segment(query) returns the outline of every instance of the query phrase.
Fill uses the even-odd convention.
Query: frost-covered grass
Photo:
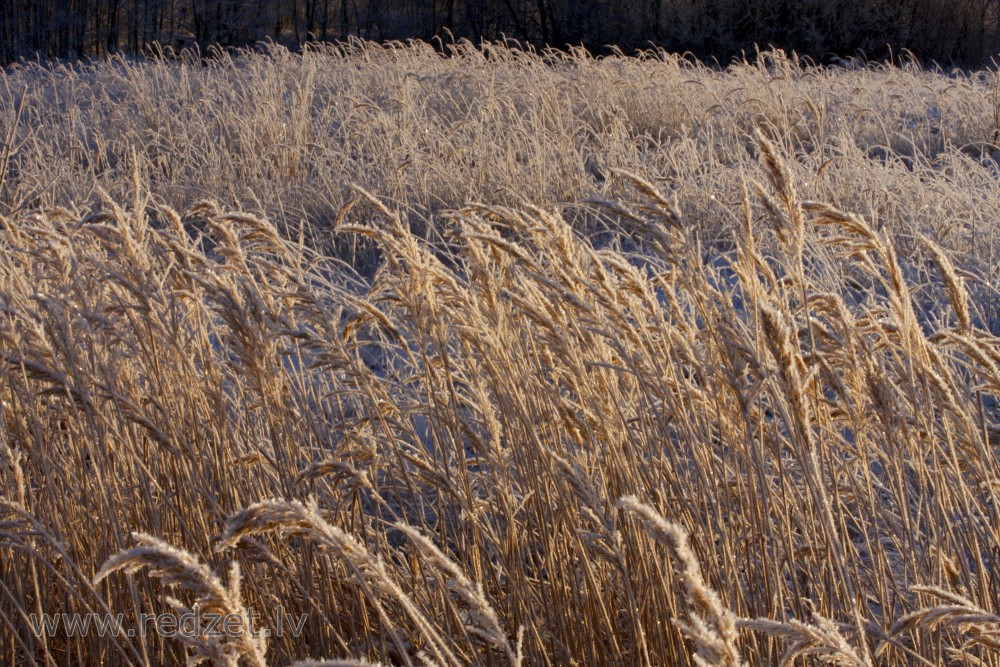
[[[43,207],[98,204],[100,187],[117,201],[131,201],[134,175],[155,200],[183,209],[206,197],[272,219],[282,231],[297,234],[303,220],[308,235],[329,241],[331,223],[357,184],[400,209],[413,229],[425,237],[442,227],[446,212],[469,204],[558,206],[580,228],[593,229],[577,204],[586,197],[615,198],[612,169],[625,169],[678,196],[685,213],[708,240],[732,228],[744,178],[758,170],[752,133],[760,127],[788,158],[802,195],[867,215],[874,226],[910,240],[921,231],[986,268],[995,265],[994,224],[998,216],[997,166],[991,157],[1000,127],[1000,82],[992,72],[945,73],[875,64],[835,68],[807,68],[775,51],[719,71],[667,54],[595,60],[581,53],[535,55],[499,47],[453,46],[453,57],[443,58],[425,44],[388,47],[358,43],[342,47],[311,47],[301,57],[274,46],[257,55],[222,56],[207,63],[116,60],[87,66],[19,67],[7,71],[0,86],[0,136],[11,135],[12,157],[0,165],[0,214]]]
[[[495,47],[441,58],[422,45],[385,49],[355,44],[349,51],[272,52],[211,63],[106,63],[79,71],[23,69],[6,74],[6,127],[13,128],[0,229],[0,660],[15,664],[170,664],[186,657],[259,666],[322,658],[405,664],[774,664],[781,659],[851,665],[998,664],[1000,352],[993,271],[999,193],[988,142],[994,129],[992,74],[948,77],[913,68],[803,69],[777,54],[720,73],[665,55],[640,60],[526,55]],[[29,614],[117,611],[135,629],[140,614],[200,607],[276,624],[275,614],[307,615],[302,638],[33,636]]]

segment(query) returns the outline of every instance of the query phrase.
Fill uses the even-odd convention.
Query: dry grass
[[[34,103],[13,106],[40,122],[14,128],[18,148],[2,193],[7,215],[0,219],[0,658],[11,664],[170,664],[186,658],[224,664],[681,664],[1000,665],[998,618],[1000,340],[991,332],[997,177],[955,147],[989,126],[975,124],[979,80],[892,69],[804,70],[787,61],[717,73],[672,59],[544,62],[501,49],[445,61],[417,47],[248,57],[202,70],[192,64],[104,65],[77,73],[28,70],[7,74],[8,90],[50,95],[76,90],[59,118]],[[308,615],[302,637],[38,637],[29,630],[31,613],[121,612],[128,628],[145,612],[220,609],[274,629],[277,612]],[[889,110],[925,101],[894,100],[885,87],[917,83],[911,94],[967,110],[907,143]],[[131,106],[154,92],[176,102],[160,109],[161,144],[138,131]],[[338,114],[343,140],[317,136],[316,113]],[[865,129],[885,128],[886,159],[870,159]],[[854,84],[873,113],[837,111]],[[349,111],[295,97],[335,89]],[[281,119],[290,127],[268,147],[252,144]],[[712,98],[714,107],[673,116],[665,104],[697,106]],[[228,114],[221,101],[243,85],[247,95]],[[329,250],[374,249],[350,264]],[[653,115],[664,131],[654,140],[638,122]],[[454,114],[464,99],[465,116],[434,120],[434,103]],[[331,225],[307,208],[327,196]],[[67,203],[100,198],[83,212]],[[83,131],[96,143],[71,147]],[[364,87],[372,99],[346,101]]]
[[[678,196],[681,207],[706,242],[727,238],[737,219],[744,176],[758,170],[753,134],[761,128],[786,157],[803,196],[864,214],[875,228],[905,237],[907,251],[921,232],[989,274],[997,264],[995,221],[1000,213],[995,162],[988,159],[996,147],[998,78],[990,72],[940,74],[918,68],[855,64],[849,68],[808,68],[776,51],[720,72],[666,53],[595,60],[582,53],[533,55],[496,46],[455,45],[452,58],[442,58],[425,43],[387,47],[355,43],[339,47],[311,47],[300,56],[274,46],[262,54],[223,55],[204,66],[194,59],[166,62],[110,60],[87,66],[20,66],[4,73],[0,89],[0,214],[10,215],[44,206],[101,206],[100,189],[117,201],[131,201],[134,172],[156,203],[185,210],[206,197],[271,220],[292,238],[305,220],[307,237],[332,246],[331,224],[357,184],[398,209],[413,230],[428,239],[447,226],[447,213],[473,202],[504,206],[557,205],[576,227],[587,230],[600,223],[576,204],[588,197],[618,200],[612,170],[629,171]],[[369,271],[377,263],[366,244],[343,239],[331,253],[356,253],[356,263]]]

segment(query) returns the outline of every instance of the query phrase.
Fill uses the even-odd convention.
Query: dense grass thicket
[[[962,75],[885,66],[808,69],[776,52],[720,72],[660,52],[637,60],[460,47],[447,59],[418,44],[388,48],[357,45],[171,63],[115,60],[90,66],[10,69],[0,91],[0,495],[0,659],[5,664],[171,664],[186,659],[222,665],[353,664],[457,665],[680,664],[1000,665],[1000,337],[996,277],[1000,93],[994,73]],[[141,613],[219,611],[273,630],[280,614],[307,617],[301,636],[35,634],[31,614],[121,613],[124,629],[139,627]]]

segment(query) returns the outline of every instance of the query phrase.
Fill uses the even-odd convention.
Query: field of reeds
[[[604,58],[456,44],[446,58],[422,44],[383,46],[355,43],[290,53],[274,46],[257,53],[8,68],[0,90],[0,664],[431,665],[1000,665],[1000,317],[996,273],[1000,194],[1000,84],[995,73],[930,71],[911,63],[811,67],[775,50],[721,70],[662,53]],[[142,615],[198,611],[227,615],[264,632],[152,633]],[[118,615],[119,632],[36,632],[38,618],[62,614]],[[275,632],[286,619],[303,617],[300,634]]]

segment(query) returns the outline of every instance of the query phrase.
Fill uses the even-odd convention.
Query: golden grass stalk
[[[164,585],[194,596],[195,602],[189,606],[170,596],[167,602],[178,614],[200,612],[218,614],[222,617],[238,617],[242,619],[242,633],[178,633],[177,638],[191,650],[191,660],[208,660],[218,665],[236,666],[243,661],[256,667],[266,667],[266,638],[253,628],[253,621],[241,599],[241,579],[239,565],[233,562],[228,574],[228,583],[224,583],[208,566],[186,551],[172,546],[157,538],[143,533],[134,533],[133,537],[140,545],[115,555],[108,559],[94,578],[95,585],[106,579],[114,572],[121,571],[130,574],[145,568]]]
[[[641,502],[634,496],[625,496],[618,501],[618,507],[638,516],[652,538],[668,547],[680,566],[680,577],[685,589],[686,599],[692,608],[687,622],[672,620],[696,646],[695,663],[702,666],[719,665],[726,667],[739,667],[744,664],[739,648],[738,618],[724,605],[717,592],[704,580],[699,562],[690,545],[687,531],[682,526],[664,519],[655,509]]]

